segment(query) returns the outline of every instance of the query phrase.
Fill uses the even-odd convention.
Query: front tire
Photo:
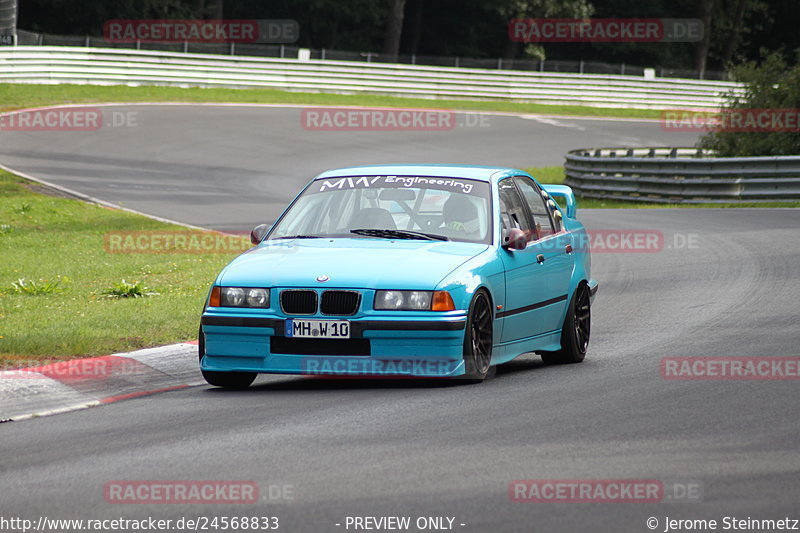
[[[585,283],[580,283],[573,296],[568,307],[562,330],[561,343],[561,350],[553,352],[542,352],[541,357],[545,364],[568,364],[582,362],[585,358],[589,342],[591,323],[591,316],[589,286]]]
[[[240,390],[245,389],[250,386],[257,376],[257,373],[243,372],[229,372],[207,371],[200,369],[204,378],[210,385],[222,388]],[[198,353],[200,363],[205,353],[205,342],[204,335],[201,328],[199,333],[198,342]]]
[[[485,380],[495,368],[491,366],[491,360],[493,341],[493,314],[490,300],[488,295],[485,291],[481,290],[476,293],[471,303],[468,315],[464,345],[464,356],[466,371],[464,378],[468,383],[479,383]]]

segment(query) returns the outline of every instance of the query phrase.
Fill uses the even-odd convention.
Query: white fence
[[[104,48],[18,46],[0,48],[0,83],[29,83],[52,84],[64,83],[110,85],[167,85],[187,87],[273,88],[292,91],[390,95],[437,99],[471,99],[516,101],[554,104],[653,109],[716,109],[723,103],[722,93],[742,90],[738,83],[668,78],[647,79],[633,76],[551,73],[421,66],[322,60],[308,60],[191,54],[168,52]]]

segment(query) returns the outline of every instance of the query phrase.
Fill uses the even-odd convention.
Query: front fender
[[[494,306],[505,306],[505,279],[504,266],[498,254],[498,248],[490,247],[489,249],[468,261],[452,272],[437,285],[436,290],[447,290],[451,295],[458,310],[468,310],[475,293],[482,288],[487,290]],[[502,331],[496,331],[497,338],[500,338]]]

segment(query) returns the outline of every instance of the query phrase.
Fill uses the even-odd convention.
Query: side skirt
[[[560,349],[561,345],[561,330],[559,329],[547,333],[494,345],[493,348],[492,365],[501,364],[512,360],[523,354],[536,351],[552,351]]]

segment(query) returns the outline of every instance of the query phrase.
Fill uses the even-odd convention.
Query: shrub
[[[745,94],[741,97],[735,96],[732,92],[727,95],[727,102],[722,109],[723,113],[746,109],[793,110],[797,114],[800,109],[800,64],[790,68],[780,53],[773,53],[765,58],[760,65],[751,62],[732,69],[733,78],[745,84]],[[719,127],[705,135],[699,142],[698,147],[713,150],[719,157],[753,156],[800,155],[800,132],[795,123],[794,131],[760,131],[756,132],[726,131]]]
[[[38,281],[21,278],[12,284],[10,291],[14,293],[34,295],[49,294],[62,291],[60,285],[62,281],[68,281],[68,279],[60,277],[57,280],[53,281],[42,280]]]
[[[142,282],[138,282],[130,283],[123,280],[110,287],[103,290],[102,294],[109,298],[135,298],[144,297],[157,294],[144,286]]]

